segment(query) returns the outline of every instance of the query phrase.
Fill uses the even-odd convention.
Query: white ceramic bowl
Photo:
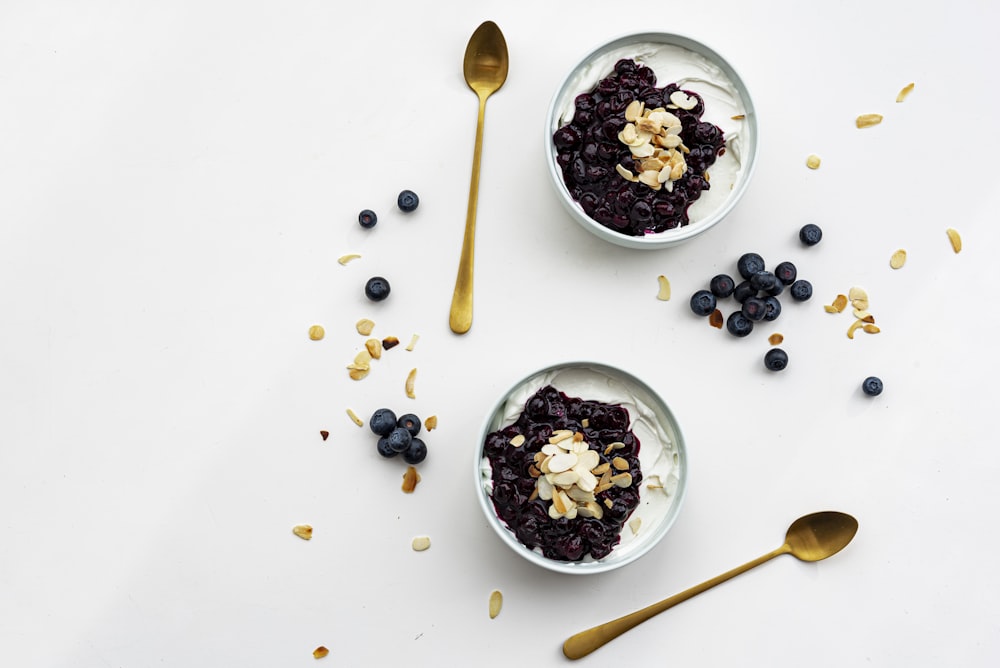
[[[712,49],[690,38],[669,33],[647,32],[620,37],[598,47],[584,56],[562,81],[549,106],[545,124],[545,152],[548,169],[557,195],[575,221],[599,237],[617,245],[641,249],[657,249],[677,245],[706,231],[724,219],[743,196],[754,170],[758,149],[758,129],[756,113],[745,84],[730,64]],[[615,64],[620,58],[632,58],[653,69],[657,76],[657,88],[676,81],[682,89],[696,91],[705,101],[705,111],[701,119],[721,127],[725,135],[726,150],[708,170],[710,186],[689,208],[690,223],[680,227],[643,236],[631,236],[602,225],[588,215],[573,198],[564,181],[553,139],[554,132],[573,118],[575,97],[580,94],[591,91],[598,82],[612,72]]]
[[[516,383],[502,395],[485,417],[474,459],[474,474],[477,498],[490,524],[502,541],[523,558],[542,567],[562,573],[585,574],[605,572],[632,562],[648,552],[666,535],[680,511],[687,484],[687,455],[681,431],[668,406],[648,385],[629,373],[600,363],[580,361],[557,364],[532,373]],[[484,453],[484,445],[489,434],[515,422],[528,398],[545,385],[551,385],[570,397],[623,405],[629,410],[630,428],[640,441],[639,460],[644,479],[639,485],[639,504],[623,526],[620,543],[605,557],[595,560],[587,555],[582,561],[570,562],[547,558],[539,550],[526,547],[498,516],[492,500],[492,470]],[[634,532],[631,526],[636,518],[641,519]]]

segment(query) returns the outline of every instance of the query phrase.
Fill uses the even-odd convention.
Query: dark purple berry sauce
[[[675,82],[657,89],[655,73],[649,68],[630,59],[622,59],[617,62],[612,73],[600,81],[592,91],[576,96],[572,121],[553,132],[557,161],[570,194],[588,216],[609,229],[630,236],[642,236],[688,225],[688,207],[710,188],[705,172],[725,150],[724,133],[717,125],[700,120],[705,108],[703,100],[694,91],[683,91],[698,101],[691,110],[671,108],[670,95],[681,89]],[[626,124],[625,109],[634,99],[643,102],[646,109],[665,108],[680,119],[682,126],[680,136],[687,151],[684,156],[687,168],[683,176],[673,183],[672,190],[654,190],[643,184],[627,180],[615,170],[618,163],[635,174],[638,165],[629,148],[618,139],[618,134]]]
[[[638,505],[642,475],[638,458],[640,442],[631,430],[628,410],[623,406],[571,397],[551,386],[545,386],[531,396],[515,423],[487,435],[483,450],[492,468],[492,502],[498,516],[525,547],[539,549],[546,558],[563,561],[580,561],[588,555],[595,560],[606,557],[619,542],[623,525]],[[625,458],[632,481],[628,487],[613,486],[596,494],[596,501],[604,509],[602,518],[584,517],[551,519],[548,510],[550,503],[535,495],[537,469],[533,470],[535,458],[555,431],[566,429],[581,433],[591,449],[597,451],[601,465],[617,457]],[[513,445],[512,440],[517,434],[526,437],[520,446]],[[610,448],[616,443],[622,445],[615,449]]]

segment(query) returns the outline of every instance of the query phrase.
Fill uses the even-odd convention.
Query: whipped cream
[[[554,130],[572,120],[574,112],[574,101],[577,95],[592,91],[599,81],[613,72],[615,63],[624,58],[630,58],[652,69],[656,75],[658,88],[674,82],[683,89],[697,92],[704,100],[705,110],[701,120],[717,125],[724,133],[726,150],[708,170],[711,187],[688,208],[689,225],[708,218],[721,208],[735,188],[743,173],[743,153],[747,130],[746,111],[740,93],[732,79],[715,63],[704,55],[679,45],[648,42],[641,42],[618,47],[600,54],[577,69],[565,86],[556,106],[559,111]]]
[[[488,431],[500,429],[516,422],[529,398],[544,386],[551,385],[568,396],[620,405],[628,410],[631,429],[640,442],[638,457],[643,478],[639,486],[639,504],[622,527],[620,543],[613,549],[611,556],[628,550],[631,544],[655,533],[670,518],[672,505],[679,502],[678,493],[681,471],[680,452],[662,425],[668,419],[654,410],[644,392],[622,380],[596,368],[583,366],[560,368],[541,373],[523,382],[509,396],[498,411]],[[481,484],[488,495],[492,494],[492,470],[488,458],[482,457],[480,465]],[[636,518],[642,520],[637,532],[633,532],[629,525]],[[594,561],[588,554],[583,561]]]

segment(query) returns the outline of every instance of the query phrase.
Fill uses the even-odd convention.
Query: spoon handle
[[[775,557],[790,552],[790,547],[786,544],[781,547],[749,562],[686,590],[637,611],[578,633],[567,639],[563,646],[563,654],[570,659],[578,659],[583,657],[643,622],[688,599],[751,569]]]
[[[473,311],[473,279],[475,234],[481,158],[484,129],[486,98],[485,94],[477,92],[479,99],[478,119],[466,222],[457,277],[451,305],[449,323],[453,333],[464,334],[471,328]]]

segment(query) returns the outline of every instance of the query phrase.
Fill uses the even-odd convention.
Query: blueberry
[[[767,315],[767,306],[765,300],[758,297],[751,297],[743,302],[741,312],[743,316],[752,321],[760,321]]]
[[[407,448],[403,453],[403,458],[408,464],[415,465],[423,461],[427,455],[427,445],[419,438],[414,437]]]
[[[715,296],[709,290],[699,290],[693,294],[690,300],[690,307],[695,314],[701,316],[706,316],[710,314],[715,310],[717,302]]]
[[[387,408],[380,408],[373,413],[369,420],[369,426],[373,433],[382,436],[388,435],[396,426],[397,418],[393,411]]]
[[[726,323],[727,329],[732,335],[739,337],[745,337],[753,330],[753,322],[744,316],[742,312],[736,311],[729,316]]]
[[[415,414],[404,414],[398,418],[396,426],[404,428],[413,436],[415,436],[420,432],[422,424],[420,419]]]
[[[752,286],[759,291],[766,292],[773,290],[775,285],[778,281],[775,275],[771,272],[762,270],[750,277],[749,281]]]
[[[735,283],[732,277],[726,274],[720,274],[713,277],[710,282],[710,291],[717,298],[726,298],[733,294],[735,287]]]
[[[377,451],[380,456],[387,458],[391,458],[397,456],[399,453],[390,447],[388,437],[386,436],[381,436],[377,442]]]
[[[762,257],[756,253],[750,252],[742,255],[737,262],[737,269],[739,273],[743,278],[749,280],[755,273],[765,270],[765,263]]]
[[[765,293],[763,294],[773,297],[780,295],[784,291],[785,287],[783,283],[779,280],[775,280],[774,285],[769,289],[763,292]]]
[[[749,281],[743,281],[735,287],[733,294],[734,299],[738,302],[741,303],[745,302],[748,298],[757,296],[757,291]]]
[[[797,279],[789,288],[791,296],[798,301],[805,301],[811,298],[813,291],[812,286],[810,282],[802,279]]]
[[[786,352],[780,348],[773,348],[768,350],[764,357],[764,364],[767,369],[773,371],[780,371],[787,367],[788,360],[788,356]]]
[[[386,437],[388,447],[398,453],[406,451],[410,445],[413,438],[407,429],[400,427],[395,427]]]
[[[369,279],[365,286],[365,295],[372,301],[381,301],[387,298],[390,292],[390,286],[388,281],[382,277],[377,276]]]
[[[819,243],[822,237],[822,231],[820,227],[811,223],[803,226],[799,232],[799,238],[802,243],[807,246],[813,246]]]
[[[411,212],[415,210],[419,203],[419,197],[412,191],[408,190],[404,190],[399,193],[397,200],[397,204],[400,210],[404,212]]]
[[[877,396],[883,392],[883,382],[877,377],[873,376],[869,376],[862,382],[862,391],[869,396]]]
[[[769,296],[763,299],[766,309],[764,317],[765,321],[773,321],[777,319],[781,312],[781,303],[775,296]]]
[[[790,285],[797,279],[797,267],[791,262],[785,261],[780,263],[775,267],[774,272],[775,275],[782,284],[786,286]]]
[[[358,220],[361,227],[368,229],[373,228],[377,222],[377,215],[372,210],[366,209],[359,212]]]

